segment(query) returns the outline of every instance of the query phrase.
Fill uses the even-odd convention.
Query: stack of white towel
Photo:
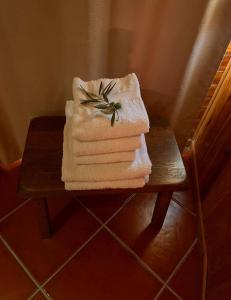
[[[117,83],[108,96],[109,101],[119,102],[122,107],[118,110],[119,118],[111,127],[111,115],[103,114],[100,110],[95,108],[91,105],[81,105],[81,99],[86,99],[80,87],[81,85],[87,92],[97,93],[101,82],[106,86],[112,79],[102,79],[86,82],[78,78],[74,78],[73,83],[73,93],[74,101],[67,101],[65,110],[66,118],[66,123],[64,129],[63,156],[62,165],[62,179],[65,183],[65,189],[70,190],[104,189],[107,188],[134,188],[144,186],[147,181],[151,172],[151,162],[148,156],[144,134],[149,131],[149,121],[147,113],[141,97],[139,83],[136,75],[133,73],[121,78],[113,80]]]

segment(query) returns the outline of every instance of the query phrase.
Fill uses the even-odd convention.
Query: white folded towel
[[[128,151],[126,152],[120,152],[104,154],[89,155],[73,156],[73,159],[74,163],[81,165],[81,164],[85,165],[86,164],[92,164],[109,163],[127,161],[133,161],[135,158],[135,151]]]
[[[75,156],[105,154],[110,153],[133,152],[141,147],[141,137],[139,136],[135,136],[133,137],[123,138],[117,139],[113,139],[98,141],[81,142],[76,139],[72,139],[73,149],[73,153]]]
[[[84,182],[89,181],[103,181],[120,180],[124,180],[135,178],[143,177],[151,173],[151,162],[148,156],[147,151],[144,135],[142,135],[142,146],[140,150],[136,150],[136,156],[134,161],[130,162],[123,162],[103,164],[79,165],[75,165],[73,161],[73,154],[71,149],[71,145],[72,137],[67,134],[71,132],[67,130],[67,123],[64,128],[63,158],[62,163],[62,181],[80,181]]]
[[[102,189],[110,189],[115,188],[113,189],[122,188],[135,188],[142,187],[144,186],[146,181],[148,181],[148,177],[147,175],[147,179],[143,178],[136,178],[125,180],[102,181],[90,181],[92,182],[86,181],[88,182],[81,181],[69,182],[65,182],[65,189],[68,190],[83,190]]]
[[[138,136],[134,136],[115,139],[102,140],[94,141],[82,142],[75,138],[73,138],[73,154],[77,156],[86,155],[107,154],[105,153],[125,152],[135,150],[141,147],[141,140],[140,135]],[[73,118],[73,107],[74,101],[70,100],[66,102],[65,110],[66,118],[72,120],[69,122],[72,122]],[[122,161],[127,161],[127,153],[126,156]],[[128,159],[133,161],[134,157],[134,152],[133,155],[133,159]]]
[[[112,127],[110,123],[111,115],[106,115],[90,105],[84,105],[80,104],[80,99],[86,99],[86,97],[80,89],[80,85],[90,92],[97,93],[99,89],[100,83],[102,80],[104,87],[112,80],[108,79],[101,79],[85,82],[79,78],[74,78],[73,83],[74,111],[72,127],[73,125],[73,129],[72,133],[74,137],[81,141],[90,141],[126,137],[138,135],[149,131],[149,119],[143,102],[141,96],[139,83],[136,75],[133,73],[121,78],[115,78],[116,84],[108,96],[110,102],[119,102],[122,108],[118,110],[119,116],[119,121],[114,123]]]

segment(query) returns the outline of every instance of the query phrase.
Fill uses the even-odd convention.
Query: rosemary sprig
[[[85,99],[80,101],[80,103],[84,105],[91,104],[100,103],[93,106],[98,109],[103,113],[106,114],[110,114],[112,115],[111,120],[111,126],[113,126],[115,121],[119,120],[118,108],[119,109],[121,108],[121,104],[118,102],[109,102],[108,95],[112,90],[114,87],[116,83],[112,84],[112,81],[107,84],[103,89],[103,84],[101,80],[99,87],[98,94],[99,95],[86,91],[81,85],[80,88],[82,91],[89,99]]]

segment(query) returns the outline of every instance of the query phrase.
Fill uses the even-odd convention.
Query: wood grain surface
[[[214,94],[214,96],[198,126],[193,138],[195,144],[199,183],[201,192],[203,197],[212,183],[218,175],[224,165],[228,162],[231,157],[231,60]]]

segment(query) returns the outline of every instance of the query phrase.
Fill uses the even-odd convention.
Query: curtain
[[[72,98],[72,80],[75,75],[87,80],[95,79],[101,77],[118,77],[123,76],[130,72],[135,72],[140,80],[143,98],[151,119],[160,114],[171,121],[172,113],[175,109],[193,49],[197,40],[203,18],[208,7],[208,0],[65,0],[2,0],[0,14],[0,67],[0,162],[8,163],[22,157],[29,122],[34,117],[44,115],[57,115],[64,114],[65,101]],[[176,135],[180,137],[182,146],[187,136],[187,132],[183,131],[181,126],[176,126]],[[191,120],[196,112],[195,106],[188,101],[186,108]],[[228,39],[226,30],[219,49],[224,51]],[[223,9],[227,9],[229,0],[221,0],[224,5]],[[221,29],[218,25],[218,31],[223,37]],[[181,114],[174,119],[176,124]],[[194,108],[190,114],[190,104]],[[204,86],[210,84],[208,79]],[[209,69],[210,74],[214,71]],[[181,109],[185,109],[181,104]]]

